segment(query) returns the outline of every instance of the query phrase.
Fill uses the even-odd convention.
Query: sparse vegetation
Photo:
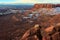
[[[17,11],[15,14],[10,14],[5,16],[0,16],[0,40],[20,40],[25,32],[31,28],[33,28],[35,24],[39,24],[42,27],[43,30],[45,30],[46,28],[49,28],[50,26],[52,26],[51,28],[57,24],[60,23],[60,14],[54,14],[54,12],[53,12],[53,15],[51,15],[52,14],[52,11],[51,14],[46,14],[51,12],[46,12],[46,13],[43,13],[44,11],[42,11],[40,12],[40,8],[39,11],[36,12],[36,13],[34,13],[35,11],[33,10],[32,11],[30,10],[30,11],[23,12],[23,14]],[[33,36],[30,39],[35,37],[37,38],[36,36]],[[56,32],[56,34],[60,32]],[[45,9],[48,9],[48,8],[45,8]],[[51,8],[48,11],[50,11]],[[33,14],[33,15],[30,15],[30,14]],[[37,16],[37,14],[40,16]],[[42,35],[45,36],[45,34],[44,35],[42,34]],[[54,37],[55,34],[52,37]],[[52,39],[55,40],[54,38]],[[33,29],[32,31],[34,31]],[[48,34],[51,35],[51,34]],[[31,39],[34,40],[34,39]],[[38,13],[37,12],[38,12]],[[47,31],[46,31],[47,32]],[[45,33],[45,32],[44,32]],[[48,36],[49,37],[49,36]],[[60,37],[60,36],[59,36]],[[37,39],[36,40],[37,40]]]

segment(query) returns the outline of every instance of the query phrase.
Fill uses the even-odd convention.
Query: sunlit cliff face
[[[60,7],[60,4],[35,4],[33,8],[39,9],[40,8],[49,8],[52,9],[50,8]]]
[[[34,7],[35,8],[39,9],[40,8],[52,8],[54,6],[51,4],[35,4]]]

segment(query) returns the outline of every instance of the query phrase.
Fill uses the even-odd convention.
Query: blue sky
[[[0,4],[19,4],[17,3],[22,4],[20,3],[25,4],[30,4],[41,3],[54,3],[55,4],[60,3],[60,0],[0,0]]]
[[[0,0],[0,2],[11,2],[16,0]]]

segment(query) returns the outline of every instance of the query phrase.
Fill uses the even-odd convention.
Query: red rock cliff
[[[49,8],[60,7],[60,4],[35,4],[33,8],[35,9],[44,8]]]

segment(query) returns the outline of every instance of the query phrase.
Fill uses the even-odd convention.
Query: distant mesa
[[[42,8],[51,8],[60,7],[60,4],[36,4],[32,7],[37,9]]]

